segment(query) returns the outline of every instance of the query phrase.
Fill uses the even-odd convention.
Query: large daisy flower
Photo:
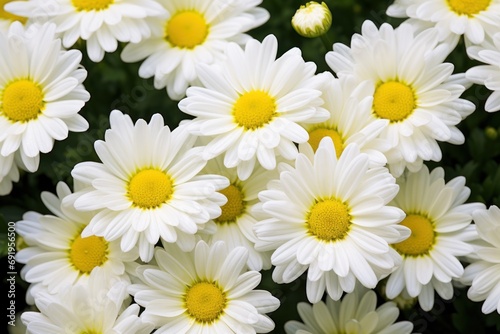
[[[276,266],[273,272],[273,280],[278,283],[288,283],[294,281],[308,269],[306,287],[307,297],[310,302],[315,303],[321,299],[326,289],[329,296],[335,300],[339,299],[343,292],[352,292],[357,281],[368,288],[374,288],[380,279],[390,273],[401,261],[400,256],[388,244],[401,241],[409,235],[409,229],[398,224],[404,217],[403,210],[387,205],[399,191],[393,177],[385,167],[369,168],[369,155],[360,152],[356,144],[349,144],[338,159],[331,139],[326,137],[321,142],[314,156],[309,157],[302,153],[297,156],[294,168],[288,168],[280,173],[280,179],[269,183],[267,189],[258,194],[262,205],[255,208],[270,218],[259,221],[254,227],[257,237],[256,250],[273,251],[271,262]]]
[[[470,189],[465,186],[465,177],[456,177],[445,184],[444,177],[444,170],[439,167],[430,172],[426,165],[419,172],[406,174],[397,180],[400,190],[392,203],[406,212],[406,218],[399,224],[407,227],[412,231],[409,238],[392,246],[403,258],[403,262],[389,277],[385,288],[386,296],[390,299],[394,298],[405,290],[410,297],[418,297],[419,303],[423,310],[427,311],[431,310],[434,304],[434,290],[445,300],[451,299],[453,295],[453,280],[461,277],[464,271],[463,265],[459,262],[459,257],[469,255],[473,250],[471,245],[466,242],[473,227],[471,224],[473,211],[485,206],[480,203],[470,203],[464,204],[470,193]]]
[[[387,15],[400,18],[412,18],[407,22],[417,26],[434,26],[439,30],[440,40],[444,40],[450,36],[457,42],[459,37],[464,35],[467,41],[474,44],[482,43],[486,35],[495,33],[500,27],[500,0],[397,0],[387,8]]]
[[[378,306],[376,293],[372,290],[368,290],[360,288],[356,288],[353,292],[345,295],[342,300],[335,301],[327,296],[326,302],[320,301],[312,305],[301,301],[297,306],[298,312],[304,323],[295,320],[289,321],[285,324],[285,330],[287,334],[320,334],[341,333],[388,334],[410,334],[413,329],[413,324],[408,321],[395,322],[399,316],[399,310],[395,303],[391,302],[386,302]]]
[[[43,203],[54,215],[43,215],[31,211],[24,214],[22,220],[16,223],[17,232],[28,246],[16,253],[16,260],[24,265],[21,271],[21,278],[31,284],[30,291],[47,289],[49,293],[55,293],[68,285],[87,284],[95,269],[100,268],[99,275],[102,282],[122,281],[128,283],[129,279],[125,271],[125,263],[135,261],[139,256],[136,248],[127,253],[121,251],[119,242],[111,242],[96,236],[82,237],[81,233],[93,216],[92,212],[77,212],[70,203],[61,203],[70,199],[71,191],[65,183],[60,182],[57,186],[57,196],[44,191],[41,196]],[[28,301],[32,301],[32,294],[26,297]]]
[[[19,21],[23,23],[23,24],[26,23],[27,19],[26,17],[19,16],[9,12],[5,10],[4,6],[8,3],[14,1],[12,0],[0,0],[0,32],[7,32],[11,23],[15,21]]]
[[[75,207],[79,210],[95,210],[99,211],[92,219],[81,235],[88,237],[94,234],[111,241],[120,238],[122,250],[128,251],[138,244],[141,260],[148,261],[152,258],[154,246],[161,238],[167,242],[178,242],[184,251],[192,250],[195,245],[195,234],[199,229],[215,227],[213,222],[208,222],[221,214],[220,206],[226,202],[226,198],[219,191],[229,185],[227,178],[216,175],[197,175],[206,164],[201,155],[202,147],[192,148],[195,138],[190,136],[183,127],[178,127],[171,132],[160,114],[154,114],[149,124],[142,118],[134,125],[130,117],[115,109],[110,115],[110,127],[105,134],[105,141],[96,141],[95,146],[96,152],[102,162],[85,162],[77,164],[72,171],[72,176],[86,187],[76,194]]]
[[[196,117],[188,123],[187,130],[196,135],[211,138],[203,153],[205,158],[210,159],[224,153],[224,165],[229,168],[237,167],[238,177],[243,180],[247,179],[251,173],[257,160],[266,169],[270,170],[276,168],[276,155],[280,155],[289,160],[294,159],[297,153],[297,149],[294,143],[305,143],[309,137],[307,131],[296,123],[313,123],[326,120],[329,116],[329,112],[321,107],[323,103],[320,88],[328,75],[315,75],[316,65],[311,62],[304,62],[299,49],[293,48],[276,60],[278,44],[275,36],[269,35],[261,43],[255,40],[250,40],[243,51],[237,44],[229,44],[226,50],[227,60],[223,66],[199,66],[199,75],[204,87],[190,87],[187,91],[187,97],[179,102],[179,107],[183,112]]]
[[[474,66],[466,71],[466,78],[475,83],[483,85],[490,90],[493,91],[486,101],[485,106],[485,110],[489,112],[500,111],[500,32],[495,34],[492,41],[486,41],[479,46],[471,46],[467,48],[467,52],[470,57],[485,64],[482,65]]]
[[[19,150],[22,162],[30,172],[38,170],[39,152],[46,153],[52,150],[54,141],[66,139],[69,131],[85,131],[88,127],[87,121],[78,113],[90,96],[82,84],[88,73],[80,65],[82,54],[77,50],[64,51],[61,47],[61,41],[55,38],[55,24],[46,24],[34,30],[26,31],[20,22],[13,22],[7,35],[0,34],[0,116],[0,153],[4,158]]]
[[[467,295],[470,300],[477,302],[484,301],[482,307],[482,311],[485,315],[496,311],[500,314],[500,220],[500,210],[497,206],[493,205],[486,210],[486,208],[474,211],[472,215],[477,231],[479,240],[484,245],[476,246],[473,254],[476,259],[469,265],[465,269],[461,282],[470,286]]]
[[[98,276],[94,276],[86,285],[68,286],[56,294],[50,294],[46,292],[40,292],[36,297],[36,306],[39,312],[26,311],[21,314],[21,320],[27,328],[26,333],[93,333],[112,334],[116,333],[125,334],[150,334],[153,329],[153,323],[144,322],[139,316],[140,308],[137,304],[130,305],[131,300],[126,293],[126,287],[120,282],[110,285],[100,280]]]
[[[442,156],[437,140],[461,145],[464,141],[464,136],[456,126],[463,119],[474,111],[475,107],[473,103],[459,97],[470,84],[465,78],[465,74],[452,74],[454,67],[452,63],[443,63],[449,52],[449,46],[438,43],[437,30],[432,28],[416,33],[411,25],[403,23],[396,29],[385,23],[378,29],[372,21],[365,21],[362,26],[362,34],[355,34],[352,38],[351,47],[338,43],[334,44],[333,51],[327,52],[326,59],[329,66],[340,76],[354,75],[358,80],[371,80],[373,100],[372,118],[389,120],[389,123],[380,136],[389,140],[393,148],[387,156],[390,170],[397,178],[407,166],[412,171],[417,171],[422,165],[423,161],[439,161]]]
[[[272,312],[279,307],[279,300],[264,290],[254,290],[261,281],[261,274],[257,271],[247,271],[246,267],[248,251],[245,247],[238,247],[232,250],[227,249],[223,241],[219,241],[209,247],[204,241],[199,241],[193,252],[184,252],[173,244],[165,245],[165,249],[158,247],[155,252],[156,266],[148,265],[138,266],[136,273],[142,282],[130,286],[129,290],[137,303],[145,308],[141,316],[144,320],[155,324],[156,333],[267,333],[274,329],[274,323],[265,313]]]
[[[39,0],[30,1],[13,1],[6,5],[6,9],[16,14],[31,18],[37,21],[47,21],[54,22],[57,26],[56,32],[61,35],[63,45],[67,48],[72,47],[80,38],[86,41],[87,52],[90,59],[96,63],[103,59],[105,52],[114,52],[118,46],[118,42],[137,42],[151,35],[151,31],[146,22],[150,18],[164,14],[165,10],[154,0],[57,0],[53,1]]]
[[[166,87],[169,97],[175,100],[179,100],[184,97],[188,86],[198,82],[196,64],[201,63],[214,63],[223,59],[224,49],[229,42],[235,42],[242,45],[251,38],[246,32],[266,22],[269,18],[269,14],[264,8],[256,8],[263,0],[195,0],[191,1],[179,0],[158,0],[165,7],[167,14],[147,21],[152,33],[150,38],[145,39],[139,43],[130,43],[123,50],[121,57],[125,62],[135,62],[146,59],[139,68],[139,76],[143,78],[149,78],[154,76],[154,86],[158,89]]]

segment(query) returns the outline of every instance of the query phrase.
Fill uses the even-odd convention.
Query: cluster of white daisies
[[[110,128],[94,146],[100,162],[81,162],[72,169],[73,189],[61,182],[57,186],[57,194],[43,193],[41,197],[51,216],[28,211],[15,226],[26,246],[17,253],[17,261],[23,265],[21,276],[30,285],[26,298],[35,311],[22,312],[21,319],[31,333],[268,333],[276,327],[269,314],[281,304],[270,292],[258,289],[262,270],[272,269],[272,279],[278,284],[291,282],[306,274],[307,303],[297,305],[303,322],[289,321],[284,328],[287,333],[409,333],[414,329],[411,321],[396,322],[400,312],[394,300],[378,305],[374,289],[382,285],[387,299],[417,300],[422,310],[432,310],[435,293],[445,300],[452,299],[455,285],[468,286],[468,298],[483,302],[483,313],[500,312],[500,208],[467,202],[470,192],[462,176],[446,182],[443,168],[428,169],[424,161],[441,161],[440,141],[463,145],[465,138],[456,126],[476,109],[473,103],[459,96],[475,82],[492,90],[485,107],[490,112],[500,110],[500,0],[399,0],[387,9],[390,16],[409,18],[397,27],[365,21],[359,34],[353,34],[350,46],[336,43],[325,58],[332,71],[318,74],[316,64],[305,61],[297,47],[277,56],[278,40],[271,34],[259,42],[245,33],[269,20],[269,14],[257,0],[9,0],[2,13],[5,23],[0,33],[0,194],[8,196],[22,169],[35,173],[42,153],[50,152],[55,140],[64,140],[70,131],[85,131],[89,125],[79,113],[90,96],[83,86],[87,72],[79,65],[83,54],[72,46],[84,39],[90,60],[97,62],[126,42],[120,58],[125,62],[141,62],[139,77],[154,78],[154,86],[165,91],[190,118],[171,130],[159,114],[135,121],[118,110],[110,111]],[[463,35],[469,56],[485,64],[454,74],[454,65],[445,61]]]

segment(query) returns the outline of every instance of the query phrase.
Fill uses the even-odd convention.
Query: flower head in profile
[[[471,224],[472,220],[472,212],[483,207],[482,203],[465,203],[469,196],[470,190],[465,184],[465,177],[456,177],[445,184],[444,171],[441,167],[436,168],[430,172],[426,165],[419,172],[406,174],[397,180],[400,187],[399,193],[391,203],[405,211],[407,217],[399,224],[410,229],[411,233],[409,238],[392,246],[403,258],[402,264],[389,276],[385,290],[386,296],[390,299],[394,298],[405,290],[410,297],[418,297],[421,308],[426,311],[431,310],[434,304],[434,292],[438,293],[441,298],[448,300],[453,297],[453,280],[458,279],[464,274],[464,268],[460,261],[460,257],[469,255],[472,251],[472,247],[467,241],[474,228]]]
[[[326,302],[320,301],[311,305],[301,301],[297,306],[298,312],[304,323],[295,320],[286,322],[285,327],[286,334],[319,334],[342,333],[355,333],[376,334],[380,333],[389,334],[410,334],[413,329],[413,324],[408,321],[395,322],[399,315],[399,310],[395,303],[391,302],[386,302],[378,306],[376,293],[372,290],[368,290],[358,287],[351,293],[347,294],[340,300],[335,301],[327,296]]]
[[[325,1],[320,4],[314,1],[310,1],[304,5],[301,5],[292,18],[292,26],[299,35],[310,38],[318,37],[326,33],[330,29],[332,22],[332,15]]]
[[[150,19],[146,23],[152,32],[150,37],[140,42],[129,43],[124,49],[121,55],[122,60],[126,62],[135,62],[145,59],[139,69],[139,76],[143,78],[154,77],[154,86],[158,89],[166,87],[170,99],[179,100],[185,95],[188,86],[199,83],[197,70],[195,65],[201,63],[209,64],[224,60],[224,49],[228,43],[233,42],[243,45],[252,38],[245,32],[261,25],[269,19],[269,13],[265,9],[257,7],[263,0],[160,0],[157,2],[165,8],[166,14],[160,17]]]
[[[76,198],[74,202],[76,209],[81,211],[94,210],[98,211],[81,234],[86,237],[93,235],[104,237],[108,241],[120,239],[122,251],[128,251],[138,244],[141,259],[146,262],[152,259],[154,246],[161,238],[167,242],[177,242],[184,251],[192,250],[195,244],[195,234],[201,229],[208,228],[215,223],[209,221],[220,215],[221,211],[220,206],[226,202],[226,198],[218,191],[230,185],[226,177],[215,175],[198,175],[207,162],[201,158],[203,147],[192,147],[195,139],[188,134],[182,126],[172,131],[164,123],[163,117],[159,114],[153,115],[149,124],[142,118],[134,124],[129,116],[115,110],[110,113],[110,128],[106,132],[104,141],[100,140],[95,143],[96,152],[102,162],[83,162],[76,165],[72,171],[73,178],[82,184],[83,189],[74,194]]]
[[[465,78],[465,73],[453,74],[454,64],[444,62],[450,51],[449,45],[438,43],[437,29],[432,28],[417,32],[409,23],[403,23],[395,29],[385,22],[378,29],[373,22],[366,20],[362,26],[362,33],[353,35],[350,47],[340,43],[334,44],[333,51],[327,52],[326,61],[339,77],[346,76],[354,76],[361,81],[370,80],[373,98],[372,118],[390,120],[380,136],[390,141],[391,149],[386,154],[390,170],[396,177],[402,174],[406,166],[414,173],[419,170],[425,160],[440,161],[442,154],[437,141],[459,144],[464,143],[464,137],[457,126],[462,120],[476,109],[473,103],[459,97],[471,84]]]
[[[326,290],[331,299],[338,300],[344,292],[352,292],[357,281],[367,288],[374,288],[382,277],[386,276],[401,262],[401,258],[389,244],[401,241],[409,235],[409,229],[398,224],[404,217],[403,211],[395,207],[387,205],[399,191],[393,177],[385,167],[370,168],[368,155],[360,152],[356,144],[348,145],[338,159],[331,139],[327,136],[321,142],[314,156],[298,155],[294,167],[284,165],[279,180],[269,182],[268,189],[259,193],[260,205],[255,207],[266,219],[260,220],[254,227],[258,239],[256,249],[262,251],[273,251],[271,260],[275,268],[273,272],[273,280],[278,283],[288,283],[294,281],[307,270],[307,282],[306,291],[308,300],[313,303],[319,302]]]
[[[79,50],[64,50],[61,46],[61,40],[55,38],[55,24],[44,24],[33,30],[26,30],[20,22],[13,22],[10,27],[8,34],[0,34],[0,108],[0,154],[2,159],[14,153],[18,154],[22,165],[31,172],[37,171],[39,162],[39,154],[51,152],[55,140],[65,140],[69,131],[82,132],[88,128],[88,122],[78,113],[90,97],[82,84],[88,72],[80,66],[82,56]]]
[[[261,274],[257,271],[248,271],[246,267],[248,251],[245,247],[239,247],[229,250],[223,241],[219,241],[210,246],[200,240],[192,252],[184,252],[174,244],[165,245],[165,249],[158,247],[155,252],[156,265],[143,265],[137,267],[136,272],[140,282],[130,286],[129,290],[138,304],[144,308],[141,318],[145,321],[155,323],[156,333],[267,333],[274,329],[274,323],[266,314],[279,308],[279,300],[271,295],[268,291],[255,289],[261,280]]]
[[[305,143],[308,139],[308,132],[297,123],[313,123],[326,120],[330,115],[322,106],[323,102],[320,87],[328,76],[327,73],[315,75],[316,65],[311,62],[305,62],[298,48],[293,48],[277,59],[278,42],[275,36],[269,34],[261,43],[256,40],[250,40],[243,51],[236,43],[228,45],[226,50],[227,60],[223,66],[199,66],[199,75],[204,87],[190,87],[187,91],[187,97],[179,102],[179,107],[183,112],[196,117],[185,126],[192,134],[211,139],[203,152],[205,159],[211,159],[219,155],[224,155],[224,165],[229,168],[237,167],[238,177],[243,180],[248,178],[257,162],[266,169],[271,170],[275,168],[277,154],[288,160],[295,158],[298,152],[294,143]]]

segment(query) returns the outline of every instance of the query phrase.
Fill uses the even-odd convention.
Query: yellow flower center
[[[417,214],[409,214],[400,224],[407,227],[411,230],[411,234],[406,240],[392,245],[399,253],[403,255],[415,257],[423,255],[427,255],[432,248],[435,242],[435,234],[433,224],[429,219],[424,216]]]
[[[71,245],[70,254],[70,258],[71,262],[80,272],[88,274],[96,267],[101,265],[106,262],[108,251],[108,244],[104,238],[96,236],[92,236],[84,238],[78,235]]]
[[[466,15],[470,17],[480,12],[486,10],[489,6],[492,0],[447,0],[448,4],[452,11],[460,15]]]
[[[102,332],[100,331],[95,330],[91,329],[90,330],[88,329],[84,331],[79,334],[102,334]]]
[[[0,0],[0,19],[3,19],[11,21],[19,21],[25,24],[27,20],[27,17],[24,17],[18,16],[9,12],[5,11],[4,6],[8,3],[13,1],[15,0]]]
[[[226,306],[227,301],[225,293],[213,282],[198,282],[191,286],[188,290],[185,296],[185,305],[188,314],[200,323],[211,323],[219,318],[222,314]]]
[[[374,93],[373,108],[374,113],[380,118],[389,120],[392,122],[396,122],[404,120],[413,112],[416,107],[415,95],[411,87],[403,83],[395,81],[389,81],[379,85]]]
[[[336,199],[326,199],[328,200],[323,200],[314,204],[309,213],[307,219],[307,225],[309,232],[317,238],[323,241],[335,241],[342,240],[349,233],[351,222],[351,217],[347,205]]]
[[[73,7],[74,6],[77,10],[78,11],[94,11],[92,10],[98,11],[107,9],[110,5],[114,3],[114,0],[72,0]]]
[[[36,119],[43,109],[44,105],[42,89],[32,81],[27,79],[22,79],[9,83],[4,90],[2,96],[2,102],[1,111],[11,122],[25,122]]]
[[[133,203],[133,205],[143,209],[149,209],[156,208],[167,202],[171,197],[173,193],[173,184],[171,179],[167,174],[162,171],[154,169],[144,169],[135,174],[130,180],[128,186],[128,197]]]
[[[233,106],[233,113],[236,123],[247,130],[254,130],[261,127],[270,122],[276,113],[276,103],[274,98],[264,91],[256,90],[247,92],[240,96]]]
[[[338,131],[333,129],[325,128],[317,128],[309,132],[309,139],[308,141],[315,153],[319,145],[321,140],[325,137],[330,137],[333,141],[336,152],[337,158],[339,158],[344,148],[344,143],[342,138]]]
[[[214,220],[218,223],[231,223],[235,221],[244,211],[245,207],[244,197],[241,191],[236,185],[230,185],[224,189],[219,191],[221,193],[228,199],[227,203],[221,207],[222,212],[220,216]]]
[[[166,34],[165,39],[175,47],[191,49],[201,44],[206,40],[209,31],[209,27],[203,15],[196,11],[181,11],[172,16],[166,25],[165,32]]]

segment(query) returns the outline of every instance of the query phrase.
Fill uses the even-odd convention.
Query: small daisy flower
[[[451,35],[457,37],[453,39],[458,42],[458,37],[463,35],[467,41],[473,44],[477,44],[482,43],[486,35],[490,35],[496,32],[500,27],[500,0],[397,0],[387,8],[387,15],[394,17],[403,18],[409,17],[411,24],[427,26],[430,24],[438,29],[441,41]]]
[[[329,296],[335,300],[339,300],[343,292],[352,292],[357,281],[367,288],[374,288],[380,279],[388,275],[401,261],[401,257],[388,244],[401,241],[409,235],[409,229],[398,224],[404,217],[403,211],[398,208],[386,205],[397,195],[398,188],[394,178],[385,167],[369,168],[369,156],[360,152],[356,144],[349,144],[337,160],[332,140],[326,136],[321,142],[314,156],[310,158],[301,153],[297,156],[295,167],[281,172],[279,180],[269,182],[268,189],[258,193],[262,205],[254,207],[269,218],[258,222],[254,227],[258,240],[255,248],[260,251],[273,251],[271,262],[276,267],[273,272],[273,280],[278,283],[291,283],[307,270],[306,294],[311,303],[319,302],[326,290]]]
[[[373,166],[383,166],[387,163],[387,159],[383,152],[387,152],[390,147],[390,142],[379,137],[380,134],[390,122],[386,119],[375,119],[371,116],[372,110],[373,99],[371,86],[369,80],[360,84],[354,77],[344,77],[337,79],[332,76],[323,89],[324,108],[330,112],[330,118],[323,122],[303,125],[309,134],[308,142],[315,152],[322,138],[326,136],[330,137],[333,141],[338,159],[346,146],[347,147],[350,143],[356,143],[362,153],[367,153],[370,157],[370,164]]]
[[[444,177],[444,170],[439,167],[430,172],[426,165],[419,172],[406,174],[397,180],[400,187],[399,193],[391,203],[405,211],[407,217],[399,224],[410,229],[411,233],[409,238],[392,246],[403,258],[403,263],[389,276],[385,290],[388,298],[393,299],[405,289],[410,297],[418,297],[421,308],[426,311],[431,310],[434,304],[434,290],[438,293],[441,298],[448,300],[453,296],[453,280],[461,277],[464,271],[463,265],[459,262],[459,257],[468,255],[473,251],[472,246],[466,243],[471,225],[473,211],[485,206],[480,203],[470,203],[464,204],[470,193],[470,189],[465,186],[465,177],[456,177],[445,184]]]
[[[0,153],[4,158],[19,150],[22,163],[31,172],[38,170],[39,154],[52,151],[54,140],[65,140],[69,131],[82,132],[88,128],[88,122],[78,113],[90,96],[82,84],[88,73],[80,66],[81,52],[76,50],[65,51],[61,47],[61,41],[55,38],[55,25],[46,24],[33,31],[27,32],[19,21],[11,25],[7,36],[0,34],[0,91]]]
[[[15,21],[19,21],[24,24],[27,22],[27,17],[19,16],[9,12],[5,10],[4,6],[8,3],[14,1],[12,0],[0,0],[0,32],[7,32],[11,23]]]
[[[56,32],[60,34],[64,47],[71,48],[80,38],[86,41],[87,54],[92,61],[98,62],[103,59],[105,52],[115,52],[119,42],[138,42],[152,34],[147,22],[151,18],[164,14],[165,10],[154,0],[58,0],[54,1],[38,0],[30,1],[13,1],[6,6],[8,11],[39,21],[47,21],[54,22],[57,26]]]
[[[236,44],[230,44],[226,50],[227,60],[224,66],[200,66],[199,75],[204,87],[190,87],[187,91],[187,97],[179,102],[179,107],[183,112],[196,117],[188,123],[187,128],[194,135],[211,138],[203,153],[205,159],[211,159],[224,153],[224,165],[228,168],[237,167],[238,178],[245,181],[252,172],[257,160],[265,169],[271,170],[276,167],[276,156],[279,155],[288,160],[294,159],[298,152],[294,143],[305,143],[308,139],[308,132],[297,123],[313,123],[326,120],[330,113],[323,108],[320,88],[328,74],[315,75],[316,65],[311,62],[304,62],[299,49],[293,48],[276,60],[278,44],[276,37],[269,34],[261,43],[255,40],[250,41],[243,50]]]
[[[13,187],[12,182],[18,182],[20,176],[19,169],[15,163],[14,154],[11,154],[6,157],[0,156],[0,196],[7,195],[11,192]]]
[[[314,1],[310,1],[304,5],[301,5],[292,18],[291,25],[300,36],[311,38],[318,37],[326,33],[330,29],[332,21],[332,15],[325,1],[320,4]]]
[[[339,77],[346,76],[354,76],[361,81],[371,80],[373,98],[372,118],[389,120],[389,124],[379,136],[390,141],[392,149],[386,154],[390,170],[396,177],[400,176],[406,167],[415,172],[419,170],[425,160],[440,161],[442,155],[438,141],[460,144],[464,143],[464,136],[456,126],[463,119],[475,110],[474,103],[458,97],[471,85],[465,78],[465,74],[452,74],[454,67],[452,63],[443,63],[450,50],[448,46],[438,43],[437,30],[432,28],[416,33],[411,25],[403,23],[396,29],[384,22],[379,30],[372,21],[365,21],[362,26],[362,34],[355,34],[352,38],[351,47],[338,43],[334,44],[333,51],[327,52],[326,61]]]
[[[75,206],[77,210],[98,210],[81,235],[86,237],[94,234],[110,241],[121,239],[121,247],[123,251],[128,251],[138,244],[141,258],[144,262],[152,259],[154,246],[161,238],[167,242],[177,242],[184,251],[192,250],[195,245],[195,233],[204,228],[213,230],[215,224],[209,221],[222,214],[220,207],[226,202],[226,198],[218,191],[230,185],[226,177],[215,175],[196,175],[206,166],[206,161],[201,158],[202,147],[192,147],[196,138],[190,136],[183,127],[178,127],[171,132],[160,114],[154,114],[149,124],[141,118],[134,125],[130,117],[115,109],[110,115],[111,128],[105,132],[105,141],[98,140],[95,144],[96,152],[102,162],[83,162],[76,165],[72,171],[73,178],[81,183],[85,188],[75,194]]]
[[[490,90],[493,91],[486,101],[485,106],[485,110],[489,112],[500,111],[500,33],[498,33],[493,36],[492,42],[486,41],[480,46],[471,46],[467,48],[467,52],[470,57],[485,64],[482,65],[474,66],[466,71],[466,77],[474,83],[483,85]]]
[[[285,330],[287,334],[328,334],[332,333],[397,334],[409,334],[413,329],[413,324],[408,321],[395,322],[399,316],[399,310],[395,303],[391,302],[386,302],[377,307],[377,295],[373,290],[369,290],[358,288],[351,293],[345,295],[342,300],[335,301],[327,296],[326,302],[320,301],[311,305],[301,301],[297,306],[298,312],[304,323],[297,321],[288,321],[285,325]]]
[[[261,274],[257,271],[246,271],[248,251],[245,247],[238,247],[232,250],[227,249],[223,241],[219,241],[209,247],[204,241],[199,241],[193,252],[183,252],[174,244],[165,244],[165,249],[158,247],[155,252],[156,266],[148,265],[138,266],[136,272],[142,282],[129,286],[129,291],[139,305],[145,308],[140,317],[145,321],[155,323],[156,333],[267,333],[274,329],[274,323],[266,314],[279,308],[279,300],[271,295],[268,291],[255,289],[261,280]]]
[[[46,289],[49,293],[56,293],[68,285],[87,284],[95,269],[100,268],[100,279],[104,282],[122,281],[128,283],[129,279],[125,269],[125,263],[135,261],[139,255],[136,248],[127,253],[122,252],[118,242],[110,242],[101,237],[94,236],[82,237],[81,233],[93,216],[92,212],[77,212],[70,203],[61,203],[70,199],[71,191],[65,183],[61,182],[57,184],[57,196],[44,191],[41,196],[43,203],[55,215],[43,215],[31,211],[24,214],[22,220],[16,223],[16,230],[28,246],[16,252],[16,260],[24,265],[21,271],[21,278],[32,285],[33,292]],[[33,293],[26,300],[31,300]]]
[[[167,14],[157,18],[150,19],[147,23],[152,32],[151,36],[138,43],[134,42],[128,44],[124,49],[121,55],[122,60],[126,62],[135,62],[145,59],[139,69],[139,76],[143,78],[149,78],[154,76],[154,86],[158,89],[166,87],[169,97],[175,100],[179,100],[184,97],[187,87],[198,82],[197,78],[198,74],[195,65],[199,63],[213,63],[224,59],[224,49],[229,42],[234,42],[243,45],[251,38],[246,32],[265,23],[269,18],[269,13],[265,9],[257,7],[263,0],[195,0],[191,1],[179,0],[157,0],[166,9]]]
[[[478,238],[483,244],[475,249],[473,255],[477,259],[467,266],[463,275],[460,281],[470,287],[467,293],[469,299],[476,302],[484,301],[482,307],[482,311],[485,315],[496,311],[500,314],[500,263],[499,259],[500,249],[500,210],[497,206],[493,205],[486,209],[475,210],[472,215],[478,234]]]
[[[55,295],[42,292],[36,296],[36,306],[39,312],[28,311],[21,314],[21,320],[27,327],[26,333],[92,333],[113,334],[117,333],[126,334],[150,334],[153,329],[153,324],[145,322],[139,317],[140,307],[136,304],[130,305],[130,299],[126,293],[126,287],[120,283],[109,286],[101,281],[98,275],[92,278],[86,285],[68,286]]]

